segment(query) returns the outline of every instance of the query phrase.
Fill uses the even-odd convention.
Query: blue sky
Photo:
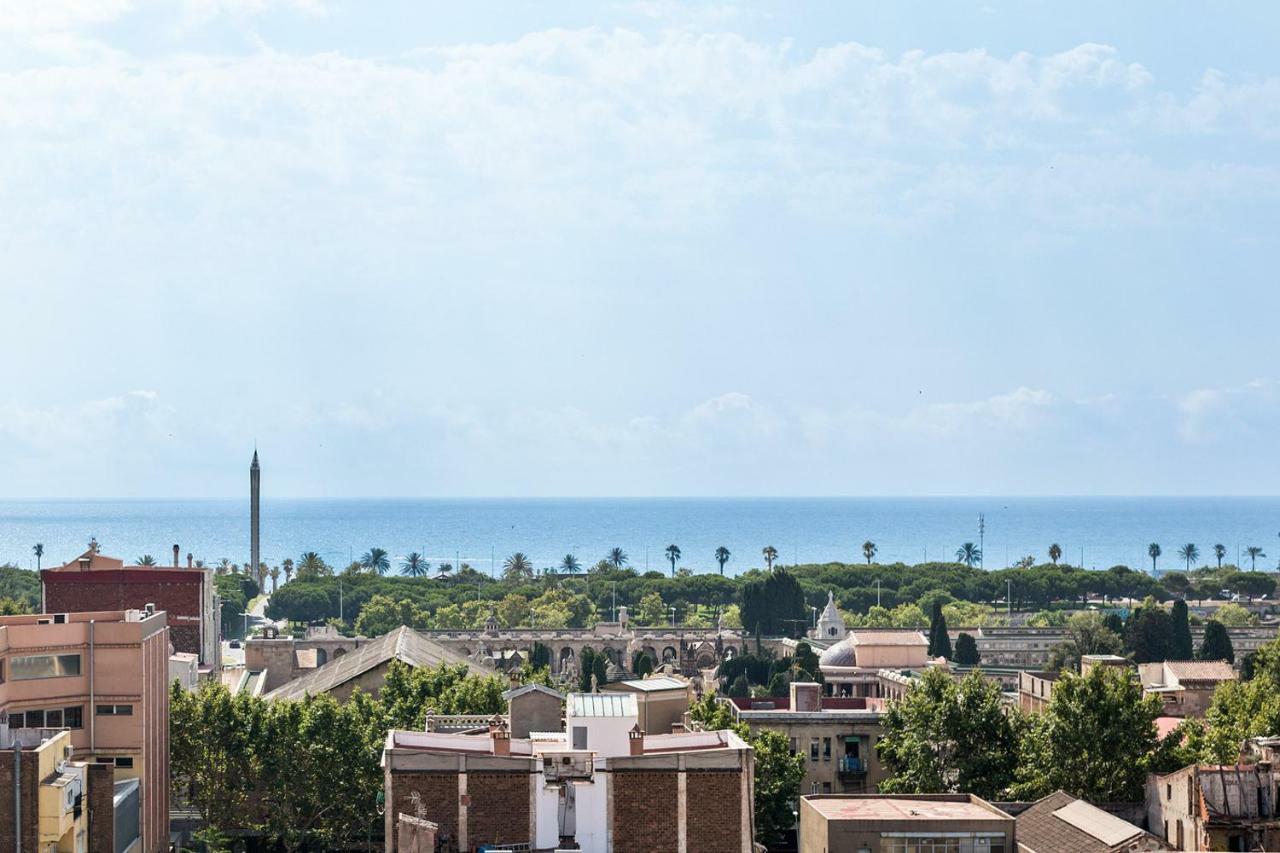
[[[6,347],[0,366],[0,496],[239,496],[255,438],[279,495],[1276,494],[1280,385],[1277,209],[1280,205],[1280,59],[1273,48],[1280,15],[1274,4],[1050,3],[343,3],[324,0],[0,0],[0,307]]]

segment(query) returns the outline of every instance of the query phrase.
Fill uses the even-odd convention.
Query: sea
[[[503,559],[517,551],[527,554],[537,568],[557,567],[567,553],[575,555],[585,569],[619,546],[636,569],[671,570],[664,549],[674,543],[682,553],[677,565],[699,573],[720,571],[713,554],[720,545],[732,552],[725,574],[763,566],[762,548],[777,548],[779,564],[862,560],[862,542],[875,541],[877,563],[950,560],[963,542],[982,543],[984,568],[1003,568],[1028,555],[1045,562],[1050,543],[1061,545],[1065,562],[1097,569],[1119,564],[1149,569],[1148,543],[1161,544],[1160,571],[1181,566],[1175,551],[1185,543],[1198,544],[1201,563],[1213,562],[1212,545],[1226,546],[1228,561],[1249,567],[1243,549],[1256,544],[1267,554],[1257,567],[1275,570],[1280,553],[1280,498],[1274,497],[828,497],[796,498],[292,499],[263,499],[261,510],[262,558],[271,564],[315,550],[330,564],[343,566],[372,547],[384,548],[395,558],[415,550],[434,563],[468,564],[481,571],[501,571]],[[96,538],[104,553],[132,561],[148,553],[163,565],[172,559],[172,545],[212,565],[222,558],[245,564],[249,554],[249,506],[247,500],[186,500],[0,501],[0,562],[35,568],[34,543],[44,545],[43,565],[60,564],[82,553],[91,538]]]

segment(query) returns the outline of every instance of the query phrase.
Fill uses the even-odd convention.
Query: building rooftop
[[[1165,667],[1180,681],[1220,681],[1233,680],[1237,677],[1232,665],[1224,660],[1217,661],[1165,661]]]
[[[870,630],[858,629],[850,632],[849,638],[851,643],[855,645],[885,645],[928,646],[928,642],[921,632],[916,630]]]
[[[688,690],[688,683],[681,679],[669,676],[659,676],[650,678],[626,680],[616,683],[626,687],[631,690],[642,692],[650,692],[668,690]]]
[[[568,715],[581,718],[592,717],[621,717],[638,716],[638,707],[634,694],[620,692],[618,693],[570,693],[566,698],[566,706]]]
[[[905,820],[916,821],[939,821],[1011,819],[1009,815],[977,798],[966,795],[925,795],[917,797],[903,797],[855,795],[831,796],[805,796],[806,801],[828,820],[889,821]]]
[[[431,667],[444,663],[466,666],[473,675],[493,675],[492,671],[484,668],[408,627],[402,626],[395,630],[360,646],[356,649],[332,660],[304,675],[279,687],[265,695],[268,700],[287,699],[300,699],[306,694],[315,695],[329,691],[394,659],[416,668]]]
[[[1062,791],[1058,791],[1038,801],[1017,816],[1018,845],[1030,853],[1105,853],[1115,847],[1144,834],[1141,828]]]

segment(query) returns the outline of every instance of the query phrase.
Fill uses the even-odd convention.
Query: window
[[[131,769],[134,765],[134,761],[132,757],[123,756],[119,756],[114,758],[114,763],[117,768],[122,768]]]
[[[832,794],[832,784],[829,782],[823,782],[822,785],[822,794]]]
[[[63,711],[59,709],[45,711],[45,726],[49,728],[61,728],[63,724]]]
[[[822,756],[824,761],[830,761],[832,754],[832,745],[830,737],[824,737],[822,740]]]
[[[10,675],[13,680],[29,680],[60,677],[77,676],[81,673],[80,654],[66,654],[64,655],[47,655],[16,657],[11,659],[11,668]]]
[[[1172,795],[1172,787],[1171,783],[1166,783],[1166,799],[1171,801]]]
[[[98,705],[96,709],[97,716],[131,716],[133,712],[133,705]]]
[[[812,736],[810,746],[810,761],[819,761],[819,738]]]
[[[792,755],[798,754],[798,739],[795,737],[789,737],[789,748]]]

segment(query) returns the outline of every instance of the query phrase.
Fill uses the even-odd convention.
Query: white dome
[[[822,670],[831,667],[856,667],[856,652],[851,636],[825,650],[820,657],[819,665]]]

